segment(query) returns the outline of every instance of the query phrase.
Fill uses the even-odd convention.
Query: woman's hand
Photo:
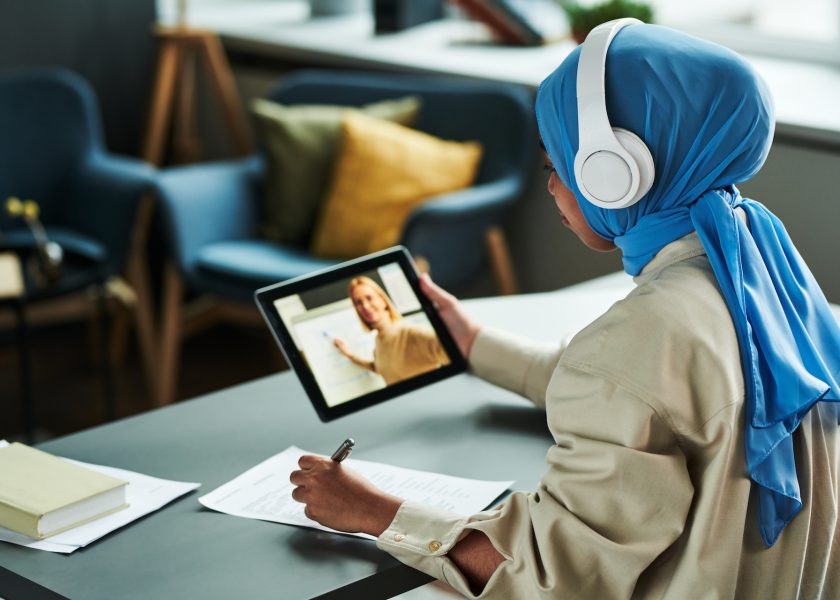
[[[375,368],[373,363],[355,355],[350,351],[342,340],[336,338],[333,341],[333,345],[338,349],[341,354],[358,366],[369,370],[375,372]]]
[[[291,473],[290,481],[296,486],[292,493],[293,499],[306,505],[305,510],[306,516],[324,526],[341,531],[353,533],[360,532],[378,537],[390,524],[402,502],[400,498],[381,491],[365,479],[342,464],[328,458],[306,455],[300,458],[299,463],[300,469]]]
[[[350,358],[350,354],[345,343],[337,338],[333,340],[333,345],[346,357]]]
[[[435,284],[427,273],[423,273],[420,278],[421,289],[435,305],[441,318],[447,326],[464,358],[468,359],[473,344],[480,330],[480,326],[472,320],[455,297]]]

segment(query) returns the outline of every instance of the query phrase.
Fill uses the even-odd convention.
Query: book
[[[24,285],[19,257],[13,252],[0,253],[0,299],[7,298],[14,298],[22,296],[24,291]]]
[[[126,496],[126,481],[104,475],[20,443],[14,443],[0,449],[0,526],[37,539],[42,539],[127,507]]]
[[[561,10],[555,3],[541,0],[448,0],[458,6],[470,17],[486,24],[501,43],[513,45],[538,46],[560,38],[566,33],[567,26]]]

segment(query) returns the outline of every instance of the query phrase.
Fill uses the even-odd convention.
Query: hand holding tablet
[[[401,246],[338,265],[333,268],[263,288],[255,292],[255,300],[287,360],[299,377],[320,418],[329,421],[461,372],[466,368],[463,356],[429,300],[420,290],[418,277],[408,252]]]

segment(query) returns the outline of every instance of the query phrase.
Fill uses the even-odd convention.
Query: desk
[[[202,482],[201,489],[67,557],[0,543],[0,566],[74,600],[164,599],[297,598],[389,598],[430,580],[427,576],[407,568],[366,540],[225,515],[204,509],[195,499],[291,444],[328,454],[347,435],[359,442],[353,457],[471,478],[516,480],[515,489],[534,489],[544,469],[544,457],[551,440],[543,413],[521,398],[464,374],[328,424],[319,422],[294,374],[286,372],[46,443],[39,447],[59,455],[138,471],[163,478]],[[615,274],[558,292],[471,301],[468,309],[483,323],[509,328],[545,340],[555,339],[595,318],[633,285],[628,276]],[[12,600],[12,585],[28,584],[11,573],[0,571],[0,596]],[[29,588],[23,598],[39,598]]]

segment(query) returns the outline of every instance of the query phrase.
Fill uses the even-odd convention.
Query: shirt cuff
[[[465,577],[446,554],[471,530],[465,528],[468,518],[437,508],[420,503],[404,501],[390,525],[377,539],[377,546],[407,565],[447,583],[468,598],[475,598]]]
[[[467,518],[447,511],[423,504],[405,500],[401,505],[390,525],[377,539],[377,547],[386,551],[402,562],[439,579],[443,579],[444,556],[463,536]]]
[[[476,598],[472,591],[466,578],[452,560],[446,555],[458,542],[475,529],[476,523],[469,523],[470,519],[444,510],[420,503],[409,501],[404,501],[389,526],[377,539],[377,546],[409,566],[447,583],[468,598]],[[492,589],[491,583],[498,578],[501,567],[495,571],[480,597],[484,596]],[[472,516],[480,521],[494,515],[498,511],[487,511]],[[500,552],[507,560],[511,559],[508,554]]]

